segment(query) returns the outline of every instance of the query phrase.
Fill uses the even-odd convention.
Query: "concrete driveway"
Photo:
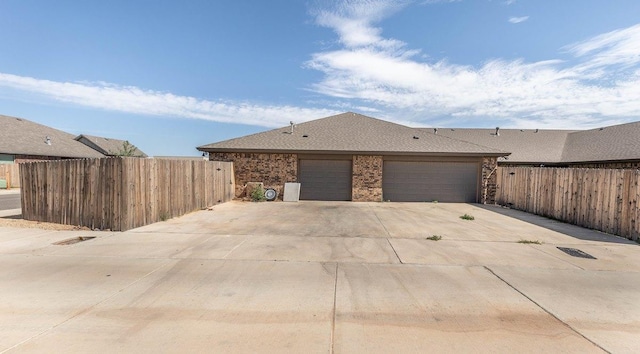
[[[640,352],[640,245],[626,240],[510,210],[467,204],[310,202],[290,203],[230,203],[126,232],[56,232],[40,230],[0,228],[0,351],[5,352],[358,352]],[[563,252],[556,247],[576,248],[598,259],[577,258]],[[69,245],[53,245],[54,242],[88,235],[97,238]],[[459,219],[462,214],[474,215],[473,221]],[[518,241],[538,241],[542,244],[522,243]],[[439,242],[426,239],[438,235]]]

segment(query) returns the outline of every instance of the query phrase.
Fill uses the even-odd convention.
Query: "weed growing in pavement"
[[[462,215],[464,216],[460,216],[461,219],[466,220],[472,220],[476,219],[472,216],[467,214]]]
[[[518,243],[525,244],[537,244],[539,245],[543,243],[537,240],[533,241],[531,240],[527,240],[521,239],[523,240],[519,240]]]
[[[257,202],[261,202],[266,200],[266,198],[264,194],[264,189],[261,187],[263,186],[258,185],[251,193],[250,198],[251,196],[252,201]]]

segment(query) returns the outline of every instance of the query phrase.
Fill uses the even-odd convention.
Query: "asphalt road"
[[[20,195],[21,194],[0,194],[0,210],[18,209],[21,208]]]

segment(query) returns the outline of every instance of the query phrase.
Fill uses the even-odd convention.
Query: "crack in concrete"
[[[501,281],[524,297],[548,314],[568,328],[579,336],[586,340],[598,348],[607,353],[611,354],[611,352],[607,350],[583,334],[566,322],[565,322],[553,313],[534,300],[523,292],[518,289],[513,285],[497,274],[491,269],[487,266],[483,266],[484,268]]]
[[[234,247],[221,258],[224,259],[225,259],[238,248],[244,244],[248,239],[249,238],[245,238],[244,240]],[[207,240],[209,240],[208,238]]]

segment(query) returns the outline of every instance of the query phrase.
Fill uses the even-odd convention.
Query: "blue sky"
[[[0,13],[0,114],[22,117],[76,134],[84,133],[129,140],[150,155],[197,155],[196,146],[335,114],[348,110],[412,126],[460,127],[589,128],[639,120],[640,105],[640,0],[459,0],[425,0],[405,1],[371,0],[169,1],[153,0],[69,1],[1,0]]]

